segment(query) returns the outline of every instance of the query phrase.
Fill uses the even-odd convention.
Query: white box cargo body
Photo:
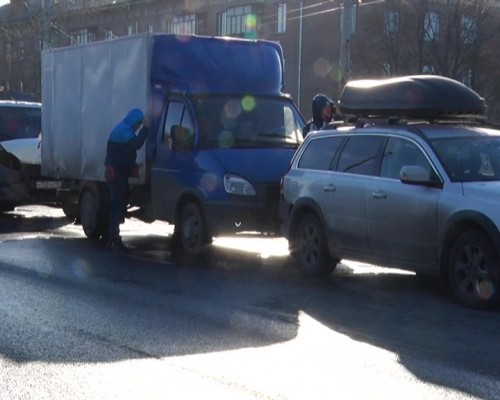
[[[148,35],[137,35],[79,46],[47,50],[42,55],[42,174],[56,178],[104,182],[104,167],[107,139],[112,128],[125,117],[126,113],[133,108],[139,108],[145,112],[148,103],[150,56],[152,37]],[[137,162],[145,164],[145,146],[138,151]],[[145,183],[147,174],[143,170],[140,177],[133,180],[132,183]]]

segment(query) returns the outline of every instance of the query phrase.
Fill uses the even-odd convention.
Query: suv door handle
[[[333,184],[327,184],[329,185],[325,185],[323,188],[325,192],[333,192],[337,189],[336,188]]]
[[[376,199],[383,199],[387,198],[387,194],[383,191],[379,190],[372,193],[372,197]]]

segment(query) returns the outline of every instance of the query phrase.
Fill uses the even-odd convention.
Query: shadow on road
[[[0,280],[7,276],[13,277],[10,296],[18,293],[15,286],[20,284],[29,306],[18,315],[15,308],[0,307],[2,343],[12,344],[0,349],[1,354],[17,362],[39,361],[56,362],[111,362],[124,359],[150,357],[157,358],[222,351],[275,344],[292,340],[300,334],[299,314],[304,313],[331,330],[398,355],[399,362],[418,379],[481,397],[488,393],[480,384],[472,386],[453,374],[436,371],[444,366],[455,366],[472,375],[480,373],[500,380],[498,335],[500,324],[499,311],[483,312],[465,309],[459,306],[433,281],[389,270],[384,273],[374,273],[368,268],[352,269],[348,263],[341,264],[328,280],[303,279],[296,273],[290,256],[264,257],[259,253],[210,246],[203,259],[178,258],[167,236],[128,236],[124,242],[132,248],[130,255],[119,255],[105,252],[101,244],[81,238],[54,238],[44,241],[32,239],[0,243]],[[88,352],[89,343],[107,343],[106,349],[98,353]],[[46,222],[42,220],[32,226],[58,225],[63,221]],[[19,318],[26,330],[19,331]],[[43,336],[44,330],[57,333]],[[429,368],[429,360],[435,369]]]
[[[17,210],[6,212],[0,212],[0,234],[20,232],[37,232],[57,229],[71,223],[65,215],[55,216],[52,214],[47,213],[46,215],[37,214],[33,217],[29,216],[27,218],[26,214]]]

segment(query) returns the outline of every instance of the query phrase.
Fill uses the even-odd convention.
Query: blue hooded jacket
[[[141,148],[144,143],[148,133],[148,128],[143,127],[137,136],[134,131],[134,126],[143,121],[144,115],[140,109],[133,109],[127,113],[125,118],[113,128],[108,139],[105,166],[114,168],[116,174],[119,174],[124,177],[128,178],[135,166],[137,150]]]

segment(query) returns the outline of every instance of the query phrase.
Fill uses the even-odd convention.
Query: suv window
[[[376,167],[376,158],[380,148],[385,140],[385,138],[381,136],[351,136],[341,153],[338,164],[337,171],[348,173],[366,175],[374,175],[378,174]]]
[[[4,106],[0,105],[0,141],[16,139],[33,138],[37,138],[41,131],[41,108],[37,107],[9,106]]]
[[[311,141],[303,153],[298,165],[298,168],[305,169],[324,170],[328,170],[345,136],[337,136],[335,137],[319,138]]]
[[[443,139],[436,139],[432,141],[432,145],[440,159],[451,180],[455,182],[488,181],[500,181],[500,136],[477,136],[475,137],[454,137]]]
[[[409,140],[403,138],[391,137],[388,141],[383,155],[380,173],[381,177],[396,179],[400,178],[399,173],[402,167],[405,166],[415,165],[423,167],[430,172],[431,170],[431,166],[420,148],[414,143]]]

